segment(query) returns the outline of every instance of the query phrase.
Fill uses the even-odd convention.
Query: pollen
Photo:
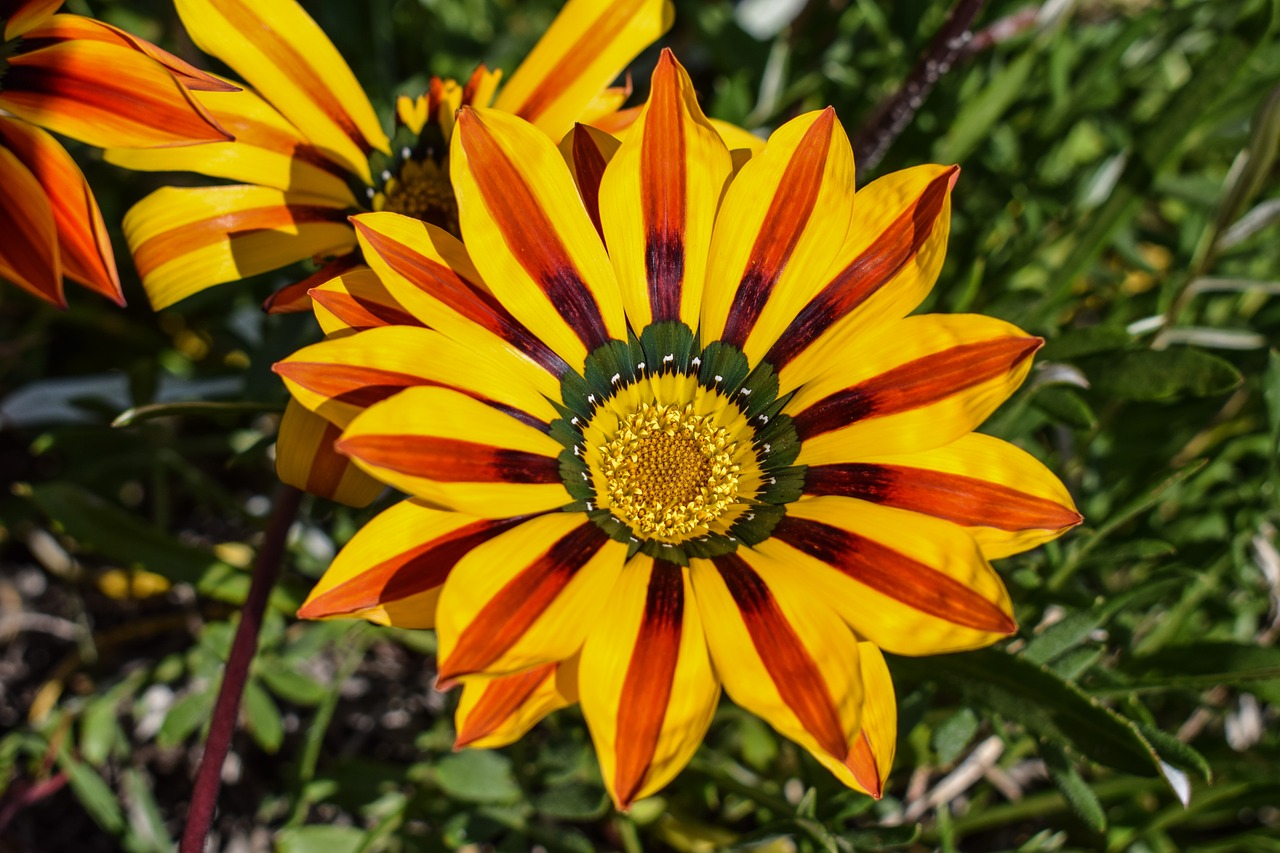
[[[712,416],[695,414],[693,404],[643,404],[620,420],[616,433],[600,450],[603,479],[606,489],[604,506],[643,537],[668,541],[681,541],[704,533],[738,498],[740,470],[734,460],[737,444]]]
[[[455,235],[459,233],[457,204],[447,171],[433,159],[427,158],[422,160],[412,159],[406,160],[397,175],[388,180],[374,201],[374,209],[389,211],[422,220],[438,226]]]

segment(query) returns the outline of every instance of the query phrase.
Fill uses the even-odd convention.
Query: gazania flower
[[[354,75],[325,34],[294,0],[254,3],[243,0],[175,0],[178,13],[196,45],[234,69],[253,89],[231,94],[200,94],[201,103],[236,136],[234,142],[194,152],[171,151],[159,156],[113,151],[107,159],[132,169],[192,171],[237,182],[231,185],[160,189],[137,204],[124,219],[125,234],[147,294],[157,310],[217,284],[235,281],[310,258],[329,261],[316,275],[272,297],[271,310],[306,310],[308,289],[358,265],[350,214],[385,208],[456,230],[456,213],[446,159],[454,111],[463,104],[490,105],[528,119],[558,142],[577,120],[596,121],[616,112],[627,92],[605,88],[638,53],[664,33],[673,19],[669,0],[571,0],[511,79],[497,92],[501,72],[479,68],[465,87],[450,80],[433,79],[427,96],[399,101],[395,136],[388,137]]]
[[[1015,630],[1007,592],[988,560],[1048,541],[1080,520],[1062,484],[1027,452],[973,431],[1022,381],[1041,342],[1006,323],[977,315],[905,317],[925,297],[942,264],[956,167],[922,166],[887,176],[854,193],[851,146],[830,108],[789,121],[731,178],[731,154],[702,114],[683,70],[668,51],[655,71],[650,98],[621,147],[597,146],[603,169],[570,168],[545,136],[517,117],[483,108],[461,110],[450,156],[464,246],[437,227],[386,212],[356,217],[357,236],[379,283],[351,283],[348,290],[386,291],[361,318],[333,290],[322,300],[365,328],[304,349],[276,367],[298,400],[342,428],[338,447],[368,473],[412,496],[374,519],[344,548],[299,613],[306,618],[349,616],[439,631],[439,683],[466,685],[459,710],[459,743],[486,746],[509,741],[554,707],[580,701],[611,797],[622,808],[662,787],[687,762],[708,727],[721,690],[802,746],[846,784],[880,796],[892,757],[896,710],[880,649],[912,656],[988,645]],[[399,311],[426,327],[395,325]]]
[[[114,257],[99,208],[78,166],[47,129],[92,145],[146,148],[187,145],[231,138],[192,97],[188,89],[233,89],[152,45],[105,23],[78,16],[55,14],[62,0],[0,0],[0,234],[0,275],[46,301],[65,308],[64,276],[123,305]]]

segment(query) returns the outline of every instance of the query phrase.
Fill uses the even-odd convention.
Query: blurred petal
[[[794,595],[793,587],[780,582],[792,570],[790,566],[746,558],[756,556],[752,549],[745,549],[713,560],[692,560],[693,587],[716,672],[733,702],[768,721],[779,732],[809,750],[815,758],[847,784],[856,781],[847,763],[854,751],[860,727],[863,694],[857,644],[851,631],[822,600]]]
[[[226,140],[230,138],[168,70],[150,58],[130,48],[90,40],[55,43],[10,57],[0,93],[0,108],[47,129],[99,147],[163,147]],[[26,36],[31,39],[39,38],[39,28]]]
[[[233,92],[197,92],[194,97],[224,129],[234,136],[234,141],[212,143],[200,146],[149,150],[111,149],[105,158],[116,165],[138,171],[188,171],[238,182],[327,197],[354,207],[356,202],[349,185],[351,175],[312,144],[269,104],[251,90]]]
[[[48,198],[57,231],[57,242],[65,275],[121,305],[125,304],[111,245],[101,213],[86,181],[75,161],[51,135],[28,123],[0,116],[0,148],[8,148],[30,172]]]
[[[601,614],[625,557],[626,545],[613,540],[582,513],[551,513],[531,519],[472,550],[453,570],[438,605],[439,680],[444,686],[455,678],[476,674],[510,674],[535,666],[562,661],[574,655]]]
[[[582,650],[580,675],[581,705],[599,757],[605,785],[618,808],[627,810],[633,802],[660,789],[688,763],[710,724],[719,696],[719,681],[713,671],[687,568],[637,555],[624,568]]]
[[[717,131],[724,143],[731,151],[742,150],[749,152],[753,156],[763,151],[766,144],[766,140],[738,126],[722,120],[712,118],[708,120],[712,127]]]
[[[247,0],[176,0],[177,9],[188,33],[203,51],[219,58],[236,71],[285,116],[318,149],[367,183],[371,180],[366,156],[373,150],[389,152],[388,141],[370,102],[342,57],[313,19],[293,0],[279,0],[269,3],[252,3]]]
[[[599,200],[600,185],[606,166],[618,148],[620,143],[608,134],[584,124],[576,124],[560,143],[559,149],[567,164],[578,188],[580,197],[597,232],[603,241],[603,230],[600,219]]]
[[[851,458],[848,462],[811,466],[805,473],[806,494],[846,496],[935,516],[967,527],[990,560],[1024,551],[1057,537],[1082,520],[1063,484],[1042,464],[1026,452],[1002,440],[972,432],[947,445],[922,452],[893,456]]]
[[[196,188],[161,188],[131,208],[124,220],[125,235],[153,307],[158,310],[214,285],[241,279],[319,255],[345,253],[355,246],[354,234],[347,223],[347,209],[339,202],[320,197],[286,193],[265,187],[234,185]]]
[[[59,307],[66,307],[56,225],[49,198],[34,175],[9,148],[0,147],[0,232],[6,236],[0,243],[0,277],[6,278],[36,296]]]
[[[518,116],[532,123],[553,140],[560,140],[607,86],[620,74],[629,62],[670,28],[675,14],[669,0],[571,0],[563,6],[552,24],[502,89],[494,103],[495,108]]]
[[[337,446],[340,451],[356,460],[364,470],[394,487],[437,504],[484,517],[502,517],[554,510],[573,502],[559,475],[560,444],[541,430],[458,391],[437,387],[412,387],[370,407],[350,422]]]
[[[23,35],[51,16],[62,4],[64,0],[0,0],[0,21],[4,21],[4,27],[0,37],[0,41],[8,41]]]
[[[973,540],[960,526],[916,513],[840,497],[821,497],[788,504],[786,516],[777,524],[770,539],[740,554],[750,565],[786,567],[786,572],[774,587],[784,586],[811,601],[820,601],[837,611],[859,636],[888,651],[906,655],[937,654],[983,647],[1016,630],[1006,589]]]
[[[274,370],[283,377],[297,401],[344,428],[360,411],[409,387],[430,386],[452,388],[525,422],[543,430],[560,415],[554,405],[531,384],[520,379],[520,372],[538,369],[508,350],[497,349],[479,350],[468,347],[436,331],[414,326],[385,326],[315,344],[302,349],[275,365]]]
[[[1031,366],[1031,356],[1044,343],[1009,324],[986,316],[929,314],[911,317],[883,326],[876,334],[845,339],[829,353],[829,371],[799,389],[785,407],[803,444],[797,464],[814,465],[848,461],[849,448],[857,448],[860,456],[906,453],[944,445],[977,428],[1022,382]]]
[[[463,686],[455,717],[456,738],[454,749],[468,747],[490,749],[507,745],[518,739],[551,712],[568,706],[577,701],[577,658],[572,658],[567,661],[540,665],[516,674],[492,677],[476,675],[461,679]]]
[[[929,292],[943,264],[949,230],[950,192],[960,170],[928,165],[894,172],[860,189],[854,199],[852,224],[820,291],[798,312],[764,358],[779,372],[783,393],[803,384],[830,366],[831,348],[840,342],[871,334],[882,324],[901,319],[917,307]]]
[[[688,76],[669,50],[664,50],[653,75],[649,99],[637,122],[606,170],[601,190],[604,231],[631,327],[640,330],[651,323],[677,320],[696,328],[716,210],[732,165],[727,148],[702,114]]]
[[[473,258],[488,287],[513,314],[571,366],[579,369],[588,353],[612,339],[626,339],[626,328],[620,296],[609,260],[562,158],[548,139],[520,119],[495,111],[463,108],[453,140],[451,172],[458,199],[461,228]]]
[[[754,157],[737,173],[726,192],[714,229],[700,331],[705,340],[721,339],[742,349],[753,363],[761,359],[801,308],[824,282],[834,251],[845,239],[853,206],[854,164],[849,141],[831,108],[797,117],[774,132],[762,153]]]
[[[861,731],[850,754],[848,764],[859,789],[877,799],[881,798],[891,769],[896,749],[897,735],[897,704],[891,676],[880,649],[870,642],[859,642],[857,647],[864,689]]]
[[[386,487],[361,471],[347,458],[334,450],[334,442],[340,437],[340,430],[328,421],[309,411],[294,400],[289,400],[281,422],[276,444],[276,472],[281,481],[318,496],[356,507],[368,506]]]
[[[343,547],[297,613],[302,618],[358,617],[380,624],[408,628],[433,628],[436,621],[436,603],[445,580],[459,560],[474,548],[518,524],[520,519],[484,520],[407,500],[399,503],[372,519]]]

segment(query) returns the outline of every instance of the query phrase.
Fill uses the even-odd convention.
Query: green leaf
[[[1068,330],[1057,336],[1047,340],[1039,355],[1040,359],[1046,361],[1072,360],[1085,356],[1124,349],[1134,338],[1121,326],[1092,326]]]
[[[358,828],[343,826],[324,826],[316,825],[298,827],[282,830],[276,835],[275,846],[276,853],[357,853],[362,846],[366,833]]]
[[[1193,347],[1172,347],[1165,350],[1140,350],[1081,359],[1079,365],[1089,377],[1095,391],[1118,398],[1146,402],[1170,401],[1190,397],[1214,396],[1230,392],[1242,383],[1243,377],[1231,363],[1217,356]]]
[[[1137,658],[1127,663],[1124,668],[1135,677],[1135,687],[1149,687],[1202,689],[1219,685],[1246,686],[1251,682],[1280,680],[1280,648],[1225,642],[1201,642],[1182,646],[1169,646],[1153,654]]]
[[[1051,742],[1041,744],[1040,752],[1044,759],[1049,776],[1061,792],[1072,809],[1084,822],[1088,827],[1096,832],[1104,832],[1107,825],[1106,815],[1097,796],[1070,761],[1063,750]]]
[[[1058,386],[1046,386],[1036,390],[1032,400],[1033,405],[1057,421],[1078,429],[1086,430],[1095,428],[1098,423],[1097,416],[1080,395],[1071,389]]]
[[[857,831],[843,834],[842,838],[850,844],[857,851],[887,850],[913,846],[920,837],[921,829],[920,824],[912,823],[894,827],[888,826],[880,828]]]
[[[113,836],[119,835],[125,827],[125,819],[114,792],[98,773],[87,764],[76,761],[63,753],[59,758],[58,764],[66,774],[70,788],[92,819],[108,833]]]
[[[169,835],[158,804],[142,772],[135,768],[128,768],[122,775],[122,786],[127,805],[129,820],[127,845],[132,849],[168,853],[175,848]]]
[[[1050,626],[1032,639],[1021,653],[1022,657],[1034,664],[1046,664],[1083,642],[1091,633],[1104,625],[1115,614],[1139,603],[1156,599],[1184,584],[1182,578],[1168,578],[1148,583],[1122,594],[1110,597],[1093,608],[1072,613]]]
[[[442,757],[436,764],[435,771],[436,780],[445,793],[461,801],[475,803],[512,803],[522,798],[522,792],[515,779],[510,760],[500,753],[482,750],[465,750],[461,752]]]
[[[191,692],[176,701],[170,708],[156,736],[156,745],[166,748],[181,744],[211,717],[215,695],[213,689],[208,685],[204,689]]]
[[[962,708],[940,724],[934,729],[931,740],[933,748],[937,753],[939,764],[950,765],[972,741],[978,730],[980,721],[971,708]]]
[[[552,788],[540,794],[533,799],[533,805],[538,812],[545,817],[560,820],[583,821],[594,820],[602,817],[609,812],[609,801],[604,791],[598,786],[579,783],[570,783]]]
[[[268,692],[255,680],[250,680],[246,687],[244,697],[244,707],[248,730],[258,744],[270,755],[278,751],[283,741],[284,729],[280,711]]]
[[[321,684],[297,671],[289,668],[278,659],[267,662],[263,661],[255,668],[254,673],[277,697],[294,704],[304,706],[314,706],[320,704],[338,685],[331,687]]]
[[[101,766],[107,759],[120,731],[118,720],[119,699],[113,693],[108,695],[91,702],[86,708],[80,720],[80,744],[81,754],[85,761],[94,766]]]

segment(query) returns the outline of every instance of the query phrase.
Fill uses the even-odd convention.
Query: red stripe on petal
[[[308,600],[298,612],[299,617],[311,619],[359,613],[380,605],[407,598],[440,586],[458,561],[475,548],[524,520],[519,518],[492,520],[478,520],[374,565],[356,576]]]
[[[457,733],[454,748],[459,749],[488,735],[497,729],[518,710],[520,706],[530,698],[547,679],[555,676],[557,664],[552,663],[536,667],[521,673],[494,679],[485,685],[484,692],[470,712]]]
[[[454,311],[506,341],[555,376],[561,376],[568,368],[567,364],[526,328],[494,297],[459,275],[451,268],[415,251],[410,247],[378,232],[356,218],[352,222],[368,244],[396,273]]]
[[[864,729],[857,737],[844,763],[852,773],[856,781],[875,799],[881,799],[883,795],[883,786],[880,770],[869,740]]]
[[[506,242],[524,269],[545,294],[548,300],[590,352],[607,343],[609,336],[596,298],[582,278],[558,233],[523,176],[474,110],[464,108],[459,113],[458,122],[462,145],[470,162],[470,170],[484,199],[485,205]]]
[[[603,154],[584,125],[576,123],[572,133],[572,157],[575,180],[585,207],[597,232],[603,241],[603,232],[599,208],[599,195],[600,185],[607,162]]]
[[[1035,337],[1008,337],[960,345],[910,361],[854,386],[831,394],[794,416],[794,424],[802,440],[844,427],[857,420],[894,414],[926,406],[1009,372],[1043,345],[1043,340]]]
[[[314,205],[283,205],[232,211],[177,227],[155,235],[140,244],[134,251],[134,261],[139,275],[144,278],[166,263],[201,248],[213,245],[258,231],[279,231],[313,223],[343,223],[347,216],[345,211],[330,207]]]
[[[902,553],[858,534],[817,521],[787,515],[775,527],[773,536],[852,579],[921,612],[960,626],[997,634],[1008,634],[1017,629],[1012,617],[960,581]]]
[[[309,291],[326,283],[354,269],[363,262],[358,252],[351,252],[326,263],[320,268],[302,280],[279,288],[263,302],[263,310],[268,314],[289,313],[296,313],[308,310],[311,306]]]
[[[556,458],[533,453],[460,440],[416,435],[361,435],[341,439],[337,444],[339,451],[369,464],[411,476],[442,482],[493,482],[534,485],[560,483],[559,463]]]
[[[780,370],[834,324],[857,308],[889,282],[916,256],[933,231],[959,168],[955,165],[928,184],[917,200],[906,210],[862,253],[837,274],[824,289],[799,312],[765,358],[776,370]]]
[[[322,495],[333,495],[338,493],[340,484],[351,464],[349,460],[334,450],[335,443],[341,435],[341,429],[331,423],[326,423],[324,431],[308,469],[305,490],[311,494]]]
[[[805,473],[806,494],[847,496],[927,514],[967,526],[986,526],[1008,531],[1035,529],[1055,530],[1078,524],[1082,519],[1078,513],[1051,500],[1026,493],[1008,486],[972,477],[907,466],[861,463],[810,466]]]
[[[680,75],[674,57],[669,50],[664,50],[654,73],[641,146],[641,201],[646,244],[646,272],[653,323],[679,320],[684,273],[685,253],[684,237],[687,202],[685,139]]]
[[[337,319],[356,331],[390,325],[411,326],[422,327],[422,323],[416,318],[399,308],[369,299],[363,299],[357,294],[312,289],[309,293],[313,301],[332,313]]]
[[[835,121],[834,109],[828,107],[808,129],[794,152],[775,193],[749,258],[727,319],[723,338],[725,342],[741,348],[752,330],[802,235],[818,199]]]
[[[592,522],[588,521],[564,536],[517,574],[486,603],[462,632],[451,655],[440,664],[439,682],[443,684],[457,677],[482,671],[516,643],[561,593],[577,573],[608,542],[608,536]]]
[[[623,686],[617,721],[617,760],[614,785],[620,805],[624,808],[630,805],[641,788],[653,760],[670,698],[679,655],[683,624],[684,594],[683,571],[678,565],[656,560],[650,577],[643,617]]]
[[[766,584],[752,568],[736,554],[714,558],[714,563],[739,609],[754,646],[782,699],[795,715],[801,724],[816,740],[820,747],[843,763],[848,752],[848,746],[842,723],[828,686],[817,664],[789,622]]]

